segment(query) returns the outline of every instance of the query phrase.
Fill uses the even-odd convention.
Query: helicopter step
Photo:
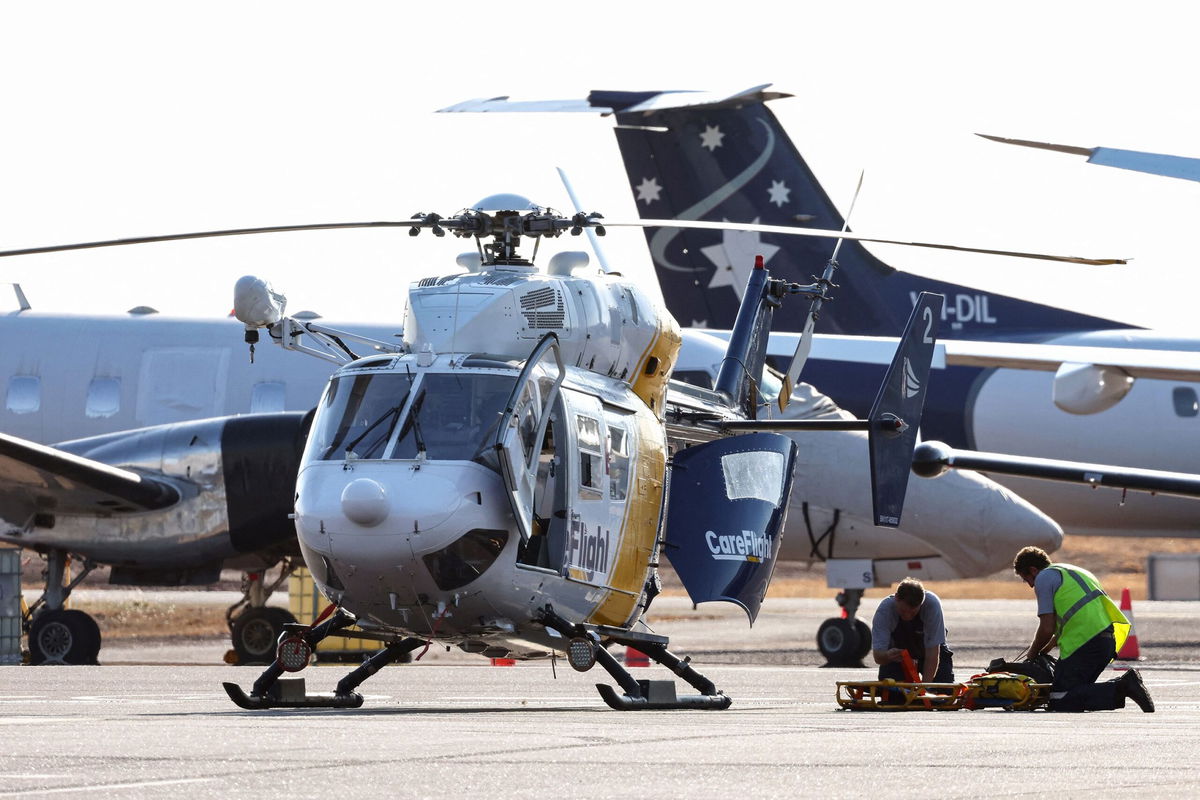
[[[615,710],[664,710],[677,709],[722,710],[731,706],[732,698],[717,690],[713,683],[690,666],[689,659],[678,657],[667,650],[667,637],[605,626],[573,625],[548,607],[542,610],[540,620],[546,627],[571,640],[568,650],[568,660],[575,669],[585,672],[597,663],[618,683],[625,693],[620,695],[612,685],[596,684],[599,693],[609,707]],[[601,635],[610,641],[636,648],[677,675],[699,691],[698,695],[676,696],[674,681],[637,680],[598,642]]]

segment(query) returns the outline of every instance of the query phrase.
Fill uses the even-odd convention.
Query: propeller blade
[[[128,238],[0,251],[0,257],[28,255],[106,247],[228,236],[268,233],[356,228],[374,228],[407,227],[413,225],[411,221],[396,222],[390,221],[327,223],[233,229]]]
[[[688,229],[717,230],[729,230],[827,238],[843,238],[862,242],[888,244],[1042,260],[1100,266],[1127,264],[1128,259],[1100,259],[1071,256],[1064,256],[1014,251],[878,238],[840,231],[747,223],[697,221],[666,219],[644,219],[636,221],[606,220],[604,222],[605,227],[670,227]]]

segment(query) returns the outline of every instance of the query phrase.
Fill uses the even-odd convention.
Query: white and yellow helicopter
[[[490,657],[545,658],[562,652],[581,672],[599,663],[622,689],[598,683],[602,697],[613,709],[726,708],[732,700],[667,647],[668,637],[649,631],[642,618],[658,590],[658,561],[665,553],[694,601],[727,600],[742,606],[753,622],[773,572],[793,472],[796,443],[772,431],[837,427],[870,430],[877,524],[898,525],[928,375],[941,296],[922,295],[868,420],[825,422],[772,421],[757,396],[772,311],[790,293],[812,298],[815,311],[827,296],[832,269],[809,287],[772,280],[760,260],[753,271],[715,392],[670,383],[680,339],[679,326],[660,304],[622,276],[587,269],[583,253],[559,253],[543,273],[516,252],[520,241],[603,228],[598,215],[562,216],[511,195],[493,197],[454,216],[418,215],[408,223],[414,236],[424,229],[475,239],[478,252],[458,259],[468,272],[422,280],[411,285],[400,342],[373,341],[284,315],[285,300],[250,275],[238,282],[234,306],[252,344],[261,328],[279,345],[345,364],[334,373],[319,403],[297,480],[294,518],[304,559],[335,612],[314,627],[291,626],[279,642],[278,657],[247,693],[234,682],[223,686],[241,708],[360,706],[357,685],[386,665],[433,641]],[[280,676],[306,667],[317,641],[352,625],[383,644],[380,651],[343,679],[332,694],[312,695]],[[676,696],[674,681],[637,682],[604,647],[612,643],[634,646],[693,686],[699,694]],[[365,343],[371,355],[358,357],[352,342]]]

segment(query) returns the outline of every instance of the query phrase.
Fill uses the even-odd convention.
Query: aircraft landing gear
[[[28,636],[31,664],[95,665],[101,645],[101,632],[95,620],[83,611],[64,608],[65,603],[71,592],[95,567],[94,563],[85,561],[81,572],[64,585],[64,578],[70,578],[70,558],[68,553],[60,550],[47,552],[46,580],[44,594],[29,609],[23,620],[23,627]]]
[[[289,558],[281,563],[280,575],[269,585],[264,581],[264,572],[249,572],[244,575],[242,587],[243,598],[227,610],[226,617],[231,636],[232,654],[227,656],[225,660],[240,664],[270,664],[275,658],[276,645],[285,625],[297,623],[296,618],[286,609],[265,606],[271,594],[283,584],[294,570],[295,566]]]
[[[625,692],[622,696],[609,684],[596,684],[599,693],[610,708],[624,711],[669,709],[722,710],[731,706],[732,698],[717,690],[711,681],[691,667],[688,658],[681,659],[667,650],[668,637],[651,634],[638,634],[622,628],[577,625],[567,622],[548,606],[542,610],[538,621],[561,634],[563,638],[582,637],[589,638],[590,634],[634,647],[674,673],[699,691],[699,695],[677,696],[673,681],[637,680],[602,646],[597,643],[593,648],[596,663],[603,667]]]
[[[285,670],[282,658],[276,658],[255,682],[249,695],[235,682],[223,682],[223,687],[232,701],[242,709],[255,710],[275,708],[359,708],[364,698],[354,690],[363,682],[388,664],[399,660],[416,649],[426,644],[425,640],[410,637],[387,645],[338,682],[333,694],[305,694],[304,679],[279,680]],[[295,623],[288,626],[288,635],[302,638],[311,652],[315,650],[317,644],[329,635],[355,624],[354,618],[339,609],[329,619],[311,628]]]
[[[864,659],[871,649],[871,632],[869,626],[862,620],[855,616],[863,595],[864,589],[845,589],[837,595],[837,602],[843,609],[845,616],[826,619],[818,629],[817,638],[818,648],[827,661],[827,666],[836,667],[862,667]]]

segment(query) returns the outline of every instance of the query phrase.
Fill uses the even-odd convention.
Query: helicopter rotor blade
[[[668,227],[689,229],[730,230],[828,238],[842,238],[865,242],[929,248],[1091,265],[1128,264],[1126,259],[1096,259],[918,242],[869,237],[853,233],[816,229],[744,223],[648,219],[633,221],[598,220],[581,220],[578,224],[590,227]],[[400,228],[432,225],[411,220],[391,221],[327,223],[231,229],[128,238],[0,251],[0,257],[30,255],[106,247],[229,236],[300,231],[363,228]]]
[[[832,278],[837,266],[837,256],[849,230],[849,222],[862,187],[865,171],[860,171],[860,175],[847,213],[843,221],[842,234],[837,240],[833,252],[817,285],[821,287],[821,295],[812,297],[799,342],[787,369],[779,399],[780,412],[785,410],[790,401],[792,392],[798,381],[811,350],[815,324],[825,299],[825,292],[833,286]]]
[[[154,243],[159,242],[268,233],[358,228],[412,227],[412,222],[377,221],[373,222],[325,223],[232,229],[138,237],[0,251],[0,257],[30,255],[106,247]]]
[[[888,244],[1003,256],[1100,266],[1128,264],[1128,259],[1092,258],[1026,252],[878,238],[841,231],[748,223],[699,221],[668,219],[646,219],[631,221],[605,219],[604,227],[660,227],[709,230],[728,230],[828,238],[840,238],[869,243]]]

